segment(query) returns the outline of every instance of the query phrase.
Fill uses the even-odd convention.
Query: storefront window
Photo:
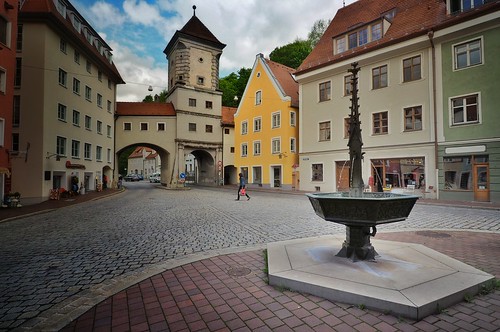
[[[405,158],[397,159],[380,159],[372,160],[372,175],[374,178],[374,183],[381,184],[382,188],[372,188],[379,191],[382,189],[385,190],[390,190],[393,188],[406,188],[413,185],[415,189],[425,189],[425,158]]]
[[[445,157],[443,158],[444,180],[444,190],[473,190],[472,183],[473,185],[473,163],[484,163],[488,162],[488,155],[480,155],[478,156],[463,156]]]

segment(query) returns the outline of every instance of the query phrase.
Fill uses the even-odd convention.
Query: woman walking
[[[247,196],[247,200],[250,200],[250,197],[246,191],[246,181],[242,173],[239,173],[239,182],[238,195],[236,200],[240,201],[240,194],[243,195]]]

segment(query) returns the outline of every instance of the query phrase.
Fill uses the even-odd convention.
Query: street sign
[[[185,179],[186,177],[185,173],[180,173],[179,177],[182,179]]]

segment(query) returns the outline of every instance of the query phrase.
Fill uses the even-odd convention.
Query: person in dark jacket
[[[240,194],[242,189],[245,189],[245,194],[244,194],[247,198],[247,200],[250,200],[250,197],[246,191],[246,182],[245,178],[242,173],[239,173],[239,186],[237,195],[238,195],[236,200],[240,200]]]

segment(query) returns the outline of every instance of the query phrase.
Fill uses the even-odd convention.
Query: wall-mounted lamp
[[[4,1],[4,8],[7,10],[15,9],[13,8],[15,7],[6,1]]]
[[[65,158],[65,156],[57,154],[58,153],[52,153],[52,154],[48,152],[47,151],[46,159],[51,159],[49,158],[55,157],[56,161],[60,161],[61,158]]]

